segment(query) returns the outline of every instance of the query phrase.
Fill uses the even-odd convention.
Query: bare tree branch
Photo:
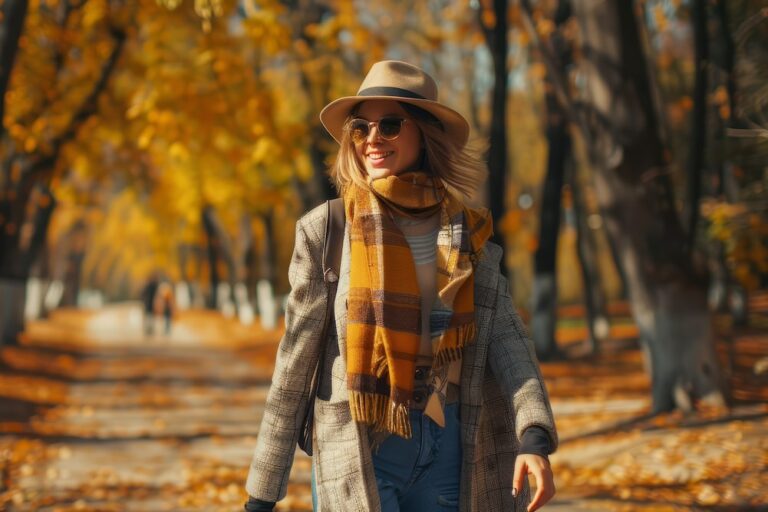
[[[727,128],[727,135],[731,137],[740,138],[768,138],[768,129],[763,128],[745,129],[731,128]]]
[[[759,24],[768,18],[768,7],[764,7],[743,22],[741,24],[736,30],[733,38],[736,42],[737,47],[741,46],[746,40],[752,30]]]

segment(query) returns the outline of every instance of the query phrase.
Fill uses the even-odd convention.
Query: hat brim
[[[397,97],[398,96],[351,96],[337,99],[326,106],[320,113],[320,119],[323,125],[333,138],[340,143],[343,135],[344,123],[355,105],[366,101],[377,100],[388,100],[411,104],[429,112],[441,121],[448,137],[461,149],[465,146],[469,137],[469,125],[465,118],[456,111],[438,102],[426,99]]]

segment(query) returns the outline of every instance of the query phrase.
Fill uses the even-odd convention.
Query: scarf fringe
[[[409,440],[412,436],[412,432],[409,417],[407,404],[399,404],[392,402],[388,396],[350,390],[350,406],[352,417],[355,421],[370,425],[377,431],[388,431]]]
[[[463,348],[474,340],[476,335],[476,326],[474,322],[459,326],[455,328],[455,334],[456,346],[452,347],[439,347],[434,357],[434,366],[439,367],[448,364],[461,358]]]

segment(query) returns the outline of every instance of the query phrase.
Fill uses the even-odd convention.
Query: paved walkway
[[[5,347],[0,353],[0,444],[2,480],[0,510],[14,511],[238,511],[245,497],[242,487],[261,418],[279,333],[247,328],[205,313],[180,318],[170,337],[143,338],[133,305],[105,309],[96,314],[61,311],[49,320],[30,325],[21,347]],[[768,500],[768,409],[764,406],[741,407],[728,417],[669,418],[611,429],[648,411],[647,384],[636,352],[629,351],[600,366],[587,361],[543,365],[563,440],[560,451],[552,457],[559,491],[556,500],[544,509],[554,511],[660,510],[759,510]],[[298,450],[287,499],[279,504],[279,510],[311,511],[309,492],[310,460]]]
[[[207,312],[182,318],[169,336],[143,337],[136,309],[121,305],[89,316],[80,312],[61,312],[49,321],[30,325],[23,346],[3,348],[0,393],[4,412],[0,416],[0,451],[6,488],[0,489],[0,511],[67,511],[71,510],[126,511],[231,511],[240,509],[246,497],[242,488],[257,435],[270,378],[278,332],[263,332],[247,344],[236,324],[216,318],[213,327]],[[292,498],[281,505],[281,510],[309,510],[309,458],[298,452],[291,477]],[[231,338],[221,341],[210,335],[229,331]]]

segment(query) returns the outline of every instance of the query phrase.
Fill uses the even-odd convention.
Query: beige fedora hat
[[[400,61],[388,60],[377,62],[372,66],[355,96],[343,97],[328,104],[320,113],[321,122],[337,142],[341,141],[345,121],[354,107],[363,101],[383,99],[412,104],[432,114],[441,122],[448,137],[461,148],[466,144],[469,134],[469,124],[463,116],[454,110],[438,102],[438,94],[437,85],[433,78],[416,66]]]

